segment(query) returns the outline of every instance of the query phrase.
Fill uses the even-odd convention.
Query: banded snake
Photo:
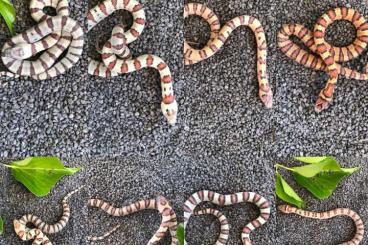
[[[174,96],[173,85],[173,81],[170,70],[168,66],[163,59],[152,54],[142,55],[136,58],[131,58],[131,53],[127,45],[137,39],[143,31],[146,20],[144,9],[142,4],[134,0],[106,0],[90,10],[87,15],[88,32],[94,28],[97,24],[117,10],[127,10],[133,15],[133,24],[128,31],[124,31],[124,25],[118,25],[113,28],[111,37],[103,46],[99,51],[101,54],[102,62],[90,59],[88,70],[89,74],[104,77],[110,77],[132,72],[148,67],[154,68],[159,72],[160,76],[162,96],[161,109],[169,124],[176,124],[178,105]]]
[[[339,75],[352,79],[363,80],[368,80],[368,72],[367,67],[364,73],[353,70],[343,66],[338,62],[346,62],[356,58],[366,49],[368,42],[368,24],[365,18],[357,11],[351,8],[339,7],[328,11],[319,18],[316,23],[312,32],[301,24],[287,24],[282,27],[278,34],[278,45],[283,53],[291,59],[304,66],[317,70],[324,71],[328,73],[329,78],[324,88],[320,92],[315,105],[315,110],[319,112],[329,107],[332,101],[336,85]],[[343,47],[336,47],[330,44],[326,40],[326,31],[329,26],[337,20],[343,20],[351,22],[356,29],[357,36],[354,41],[350,45]],[[300,47],[291,40],[292,35],[298,37],[303,44],[314,53],[309,53]]]
[[[153,245],[158,244],[160,240],[164,237],[168,229],[171,236],[171,245],[179,245],[176,235],[177,225],[177,220],[176,215],[170,204],[165,197],[161,196],[156,197],[158,198],[152,199],[141,200],[126,206],[118,208],[100,199],[94,199],[96,198],[89,199],[88,204],[89,207],[95,207],[101,209],[107,213],[112,216],[126,216],[139,211],[146,209],[150,209],[157,210],[161,214],[162,218],[161,223],[159,228],[148,242],[147,245]],[[121,225],[117,225],[109,231],[104,234],[100,236],[91,236],[87,237],[87,240],[92,241],[99,241],[104,239],[119,228]]]
[[[303,217],[315,219],[329,219],[338,216],[347,216],[351,218],[353,220],[356,227],[356,233],[354,237],[349,241],[341,243],[340,245],[356,245],[360,243],[362,241],[364,233],[364,225],[362,220],[358,214],[352,210],[347,208],[339,208],[324,212],[318,212],[308,211],[296,208],[289,205],[281,205],[279,206],[278,207],[279,211],[286,214],[296,214]]]
[[[68,203],[68,199],[74,194],[82,188],[82,187],[69,193],[63,198],[62,203],[63,212],[61,217],[59,221],[54,224],[48,224],[41,219],[37,216],[32,214],[23,215],[20,219],[15,219],[13,222],[14,229],[16,234],[21,240],[26,241],[33,240],[32,245],[37,245],[41,244],[46,245],[52,245],[52,243],[49,239],[45,234],[52,234],[57,233],[64,229],[68,222],[70,218],[70,208]],[[29,224],[33,224],[36,228],[30,228],[26,226]]]
[[[267,222],[269,218],[270,214],[270,207],[269,202],[265,198],[258,194],[253,192],[241,192],[228,195],[220,194],[212,191],[206,190],[202,190],[191,195],[184,205],[184,230],[187,227],[189,220],[192,215],[212,214],[216,216],[220,222],[221,226],[220,230],[220,234],[215,244],[217,245],[226,244],[228,239],[229,231],[229,224],[227,218],[220,212],[212,208],[195,211],[196,207],[203,202],[210,202],[217,205],[222,206],[226,206],[233,205],[239,203],[248,203],[246,202],[254,203],[260,210],[260,215],[255,219],[249,223],[244,227],[241,235],[242,243],[244,245],[251,245],[250,234],[253,230],[261,226]],[[184,244],[188,244],[186,240]]]
[[[42,80],[52,78],[64,73],[79,61],[83,50],[84,38],[83,30],[78,23],[69,17],[68,0],[30,0],[30,9],[32,17],[38,24],[21,34],[14,36],[4,44],[1,55],[2,61],[9,71],[4,71],[0,72],[0,77],[11,77],[15,78],[21,76],[31,77],[38,80]],[[50,16],[43,12],[44,7],[51,7],[56,9],[57,16]],[[43,53],[35,60],[26,60],[41,52]],[[59,58],[66,50],[66,55],[59,60]]]
[[[210,57],[217,53],[221,48],[234,30],[241,26],[248,26],[253,32],[255,36],[257,45],[257,72],[259,87],[259,96],[261,100],[267,108],[271,108],[273,103],[273,95],[269,84],[267,70],[267,48],[265,32],[259,20],[251,16],[245,15],[236,17],[229,21],[221,28],[219,19],[214,12],[205,5],[198,3],[190,3],[185,5],[184,14],[184,19],[191,15],[199,16],[205,19],[209,24],[211,31],[210,39],[202,49],[198,50],[193,48],[184,39],[184,64],[189,65],[197,63]]]

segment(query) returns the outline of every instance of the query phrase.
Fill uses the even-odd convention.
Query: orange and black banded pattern
[[[345,62],[357,58],[367,48],[368,40],[368,24],[365,18],[357,11],[351,8],[339,7],[328,11],[317,20],[313,32],[302,25],[298,24],[287,24],[282,27],[278,34],[278,45],[282,52],[286,54],[288,57],[305,66],[317,70],[326,71],[329,76],[326,86],[320,93],[315,106],[317,112],[327,108],[330,105],[339,75],[352,79],[363,80],[368,80],[367,68],[365,72],[359,72],[340,65],[338,62]],[[356,29],[357,35],[355,39],[350,45],[343,47],[336,47],[328,43],[325,38],[326,29],[336,20],[343,20],[351,22]],[[302,42],[311,52],[307,52],[296,44],[291,39],[292,36],[299,38]]]
[[[289,205],[278,205],[278,210],[286,214],[296,214],[303,217],[315,219],[329,219],[338,216],[347,216],[351,218],[355,224],[356,230],[354,237],[349,241],[341,243],[340,245],[359,245],[362,240],[364,236],[364,224],[362,220],[358,214],[354,211],[350,209],[346,208],[339,208],[331,210],[324,212],[316,212],[303,210]]]

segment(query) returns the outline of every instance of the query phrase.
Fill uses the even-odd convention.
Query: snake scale
[[[319,212],[307,211],[293,207],[289,205],[281,205],[277,208],[283,213],[288,214],[296,214],[300,216],[315,219],[329,219],[338,216],[347,216],[351,218],[353,220],[356,227],[356,232],[354,237],[349,241],[339,244],[342,245],[356,245],[360,243],[362,241],[364,233],[364,225],[362,220],[358,214],[350,209],[344,208],[339,208],[324,212]]]
[[[152,237],[147,244],[152,245],[158,244],[160,240],[164,237],[168,229],[171,236],[171,245],[179,245],[176,235],[177,225],[177,220],[176,215],[166,198],[162,196],[159,196],[155,199],[149,199],[138,201],[127,206],[122,207],[118,208],[100,199],[89,199],[88,206],[93,207],[99,208],[107,213],[112,216],[126,216],[133,213],[146,209],[150,209],[157,210],[161,214],[162,218],[161,223],[159,228]],[[87,239],[91,241],[98,241],[102,240],[108,236],[117,229],[121,225],[118,225],[108,232],[101,236],[89,236]]]
[[[170,70],[164,60],[157,56],[150,54],[142,55],[136,58],[132,58],[131,53],[127,45],[137,39],[143,31],[146,20],[143,5],[134,0],[106,0],[93,8],[88,12],[87,16],[88,32],[104,19],[113,13],[118,10],[125,10],[131,12],[133,19],[133,24],[128,31],[124,31],[123,25],[118,25],[113,28],[111,38],[105,43],[100,51],[102,62],[90,59],[88,70],[89,74],[104,77],[109,77],[132,72],[148,67],[156,69],[160,75],[162,95],[161,109],[169,124],[176,124],[178,105],[174,96],[173,85],[173,81]]]
[[[363,73],[342,66],[337,62],[344,62],[349,61],[357,57],[366,49],[368,42],[368,24],[363,16],[357,11],[351,8],[339,7],[328,11],[319,18],[316,23],[313,32],[302,25],[298,24],[287,24],[282,27],[278,34],[278,44],[282,52],[295,61],[309,68],[328,72],[329,78],[325,87],[320,93],[315,105],[315,109],[318,113],[330,105],[339,75],[344,76],[348,78],[360,80],[368,80],[368,75],[367,70]],[[337,20],[343,20],[351,22],[356,29],[357,34],[355,40],[350,45],[343,47],[335,47],[328,43],[325,38],[326,34],[326,28]],[[314,54],[307,52],[296,44],[290,39],[293,36],[298,37],[306,47],[310,49]]]
[[[253,192],[241,192],[228,195],[220,194],[212,191],[206,190],[202,190],[191,195],[184,205],[184,230],[187,227],[189,220],[192,215],[212,214],[216,216],[220,222],[221,225],[220,230],[220,234],[215,244],[217,245],[226,244],[228,239],[229,231],[229,226],[227,218],[220,212],[214,209],[206,209],[195,211],[196,207],[203,202],[210,202],[217,205],[222,206],[227,206],[236,204],[241,203],[254,203],[260,210],[260,215],[255,219],[246,225],[243,229],[241,237],[243,245],[251,245],[250,234],[253,230],[261,226],[266,223],[269,218],[270,214],[270,207],[269,203],[265,198],[258,194]],[[186,240],[184,244],[188,244]]]
[[[24,76],[31,77],[38,80],[42,80],[55,77],[65,72],[78,62],[81,56],[83,50],[84,38],[83,30],[78,23],[69,17],[68,0],[30,0],[30,9],[32,17],[38,24],[25,32],[15,36],[5,43],[2,49],[1,57],[4,64],[9,71],[0,72],[0,77],[14,77]],[[42,10],[46,7],[51,7],[56,9],[57,16],[49,16]],[[29,58],[34,57],[41,52],[43,53],[37,59],[33,60],[28,60]],[[60,59],[60,56],[66,52],[65,56]]]
[[[68,203],[68,199],[75,193],[81,189],[79,188],[69,193],[63,198],[62,203],[63,213],[60,219],[57,223],[50,225],[43,221],[37,216],[32,214],[28,214],[23,216],[19,219],[15,219],[13,222],[14,229],[16,234],[21,240],[26,241],[33,240],[32,245],[37,245],[41,244],[48,245],[52,245],[52,243],[49,239],[45,234],[51,234],[60,232],[67,224],[69,220],[70,216],[70,208]],[[30,228],[26,225],[31,224],[36,228]]]
[[[259,97],[267,108],[272,108],[272,92],[269,84],[267,70],[267,48],[265,32],[259,20],[251,16],[244,15],[236,17],[229,21],[221,28],[219,19],[214,12],[205,5],[198,3],[190,3],[185,5],[184,14],[184,18],[193,15],[199,16],[205,19],[209,24],[211,31],[210,39],[202,49],[198,50],[195,49],[190,46],[187,41],[184,41],[184,61],[185,65],[194,64],[210,57],[219,51],[225,43],[228,38],[235,29],[241,26],[247,26],[252,30],[255,35],[257,44],[257,72],[259,87]]]

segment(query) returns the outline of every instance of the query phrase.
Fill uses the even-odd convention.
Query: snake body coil
[[[31,14],[34,20],[40,23],[21,34],[15,36],[5,43],[2,49],[1,57],[4,64],[10,72],[6,71],[0,73],[0,77],[5,76],[12,77],[27,76],[38,80],[42,80],[55,77],[65,72],[78,62],[81,56],[84,42],[82,29],[77,22],[70,18],[69,19],[68,0],[31,0],[30,5]],[[46,7],[56,8],[57,16],[53,17],[46,14],[42,11]],[[35,60],[26,60],[41,52],[43,53]],[[66,55],[59,60],[60,56],[66,51]]]
[[[70,216],[70,208],[68,203],[68,199],[75,193],[81,189],[78,189],[71,192],[64,197],[62,201],[63,215],[57,223],[50,225],[43,221],[37,216],[32,214],[28,214],[23,216],[19,219],[15,219],[13,222],[15,232],[20,239],[24,241],[33,240],[33,245],[40,244],[48,245],[52,245],[51,241],[48,238],[45,234],[51,234],[60,232],[67,224],[69,220]],[[36,228],[31,228],[27,227],[27,224],[33,224]]]
[[[143,5],[134,0],[106,0],[90,10],[87,15],[88,31],[94,28],[101,21],[116,11],[122,9],[131,12],[133,17],[133,25],[129,30],[125,31],[122,25],[115,26],[112,32],[111,38],[104,44],[102,49],[100,50],[102,61],[90,60],[88,70],[89,74],[104,77],[109,77],[132,72],[148,67],[156,69],[160,75],[162,95],[161,109],[169,124],[176,124],[178,106],[174,96],[172,76],[169,68],[163,59],[152,54],[142,55],[136,58],[132,58],[130,51],[127,45],[137,39],[143,31],[146,20]]]
[[[348,78],[360,80],[368,80],[367,70],[363,73],[344,67],[336,62],[344,62],[349,61],[357,57],[366,49],[368,42],[368,24],[363,16],[357,11],[350,8],[342,7],[329,10],[317,20],[313,32],[301,25],[297,24],[288,24],[284,25],[278,34],[278,44],[282,52],[286,54],[288,57],[305,66],[317,70],[326,71],[329,76],[326,86],[319,94],[315,107],[317,112],[327,108],[330,105],[339,75],[344,76]],[[344,20],[352,23],[356,29],[357,36],[353,43],[345,47],[336,47],[329,44],[325,39],[326,34],[326,30],[335,20]],[[311,50],[314,54],[305,51],[290,39],[291,35],[299,38],[305,46]]]
[[[324,212],[318,212],[308,211],[296,208],[289,205],[280,205],[278,208],[280,211],[286,214],[296,214],[300,216],[315,219],[329,219],[338,216],[348,216],[354,221],[356,228],[356,233],[354,237],[349,241],[339,244],[342,245],[356,245],[360,243],[362,241],[364,233],[364,225],[362,220],[358,214],[350,209],[344,208],[339,208]]]
[[[235,204],[240,203],[244,203],[248,202],[253,203],[259,207],[260,211],[260,216],[245,226],[242,232],[241,238],[242,238],[243,245],[251,245],[250,234],[253,230],[261,226],[266,223],[269,218],[270,213],[270,209],[269,202],[265,198],[258,194],[253,192],[242,192],[226,195],[221,194],[211,191],[206,190],[202,190],[193,194],[184,204],[184,229],[187,227],[189,220],[192,215],[196,215],[211,214],[215,215],[221,223],[220,235],[215,244],[217,245],[226,244],[228,239],[229,229],[228,221],[224,215],[220,212],[214,209],[207,209],[196,211],[195,210],[198,205],[203,202],[210,202],[220,206],[226,206]],[[186,240],[184,244],[187,244]]]
[[[204,48],[198,50],[194,49],[184,40],[184,61],[185,65],[194,64],[210,57],[219,51],[225,43],[228,38],[235,29],[241,26],[249,26],[255,35],[257,44],[257,72],[259,87],[259,96],[266,107],[271,108],[272,106],[272,92],[268,81],[267,66],[266,62],[267,58],[267,48],[265,32],[259,20],[251,16],[244,15],[236,17],[229,21],[221,28],[219,19],[214,12],[203,4],[195,3],[190,3],[185,5],[184,14],[184,18],[185,18],[191,15],[196,15],[205,19],[209,24],[211,31],[210,39]]]
[[[158,210],[162,217],[162,220],[159,229],[155,233],[153,237],[149,240],[148,245],[153,245],[158,244],[160,240],[164,237],[168,229],[171,236],[171,245],[179,245],[178,241],[176,237],[177,221],[176,215],[169,202],[164,197],[160,196],[155,199],[151,199],[143,200],[139,201],[124,207],[118,208],[102,200],[98,199],[89,199],[88,206],[92,207],[96,207],[101,209],[107,213],[112,216],[125,216],[145,209],[149,209]],[[117,229],[121,225],[118,225],[108,232],[101,236],[89,236],[87,239],[91,241],[97,241],[102,240],[108,236]]]

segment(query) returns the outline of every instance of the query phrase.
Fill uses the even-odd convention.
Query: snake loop
[[[14,229],[16,234],[21,240],[26,241],[33,240],[33,245],[43,244],[44,245],[52,245],[52,243],[45,234],[51,234],[60,232],[67,224],[70,218],[70,208],[68,203],[68,199],[83,187],[75,190],[69,193],[63,198],[62,203],[63,213],[60,219],[57,223],[50,225],[41,220],[38,216],[32,214],[28,214],[23,216],[19,219],[15,219],[13,222]],[[33,224],[36,228],[31,228],[27,227],[27,224]]]
[[[257,46],[257,74],[259,86],[259,96],[261,100],[267,108],[272,108],[273,95],[268,81],[267,66],[266,59],[267,61],[267,48],[265,32],[259,20],[251,16],[244,15],[236,17],[229,21],[221,28],[219,19],[213,11],[203,4],[195,3],[190,3],[185,5],[184,14],[184,19],[191,15],[199,16],[205,19],[209,24],[211,31],[210,38],[205,47],[199,50],[192,48],[187,41],[184,41],[184,64],[189,65],[197,63],[210,57],[219,51],[225,43],[228,38],[235,29],[241,26],[248,26],[253,32],[255,34]]]
[[[168,122],[172,125],[176,123],[178,106],[174,96],[173,83],[170,70],[164,60],[157,56],[150,54],[142,55],[136,58],[131,58],[131,53],[127,45],[137,39],[143,31],[146,20],[143,5],[135,0],[106,0],[90,10],[87,15],[88,31],[94,28],[101,21],[116,11],[123,9],[129,11],[133,17],[133,25],[129,30],[125,31],[123,25],[118,25],[114,27],[110,39],[105,43],[100,51],[102,62],[90,59],[88,70],[89,74],[104,77],[110,77],[132,72],[145,68],[153,68],[157,70],[160,75],[162,96],[161,109]]]
[[[209,202],[221,206],[226,206],[233,205],[239,203],[244,203],[248,202],[253,203],[260,209],[260,215],[255,219],[246,225],[243,229],[241,237],[243,245],[251,245],[250,234],[253,230],[261,226],[266,223],[269,218],[270,212],[270,207],[269,203],[265,198],[258,194],[253,192],[242,192],[226,195],[221,194],[211,191],[206,190],[202,190],[197,192],[190,196],[188,200],[184,203],[184,230],[187,227],[189,220],[192,215],[196,215],[211,214],[215,215],[221,223],[220,234],[215,244],[217,245],[226,244],[228,239],[229,233],[229,227],[227,218],[223,214],[217,210],[209,208],[210,209],[203,209],[199,211],[195,211],[196,207],[203,202]],[[184,244],[188,244],[186,240]]]
[[[126,216],[137,212],[146,209],[150,209],[157,210],[161,214],[162,218],[161,223],[159,228],[152,237],[147,244],[150,245],[154,245],[158,244],[160,240],[164,237],[168,229],[171,236],[171,245],[179,245],[176,235],[177,225],[177,220],[176,215],[170,204],[164,196],[160,196],[155,199],[150,199],[138,201],[134,203],[124,207],[118,208],[100,199],[88,199],[88,207],[96,207],[101,209],[107,213],[112,216]],[[108,236],[120,227],[120,224],[111,230],[100,236],[91,236],[87,237],[87,240],[92,241],[98,241],[102,240]]]
[[[54,77],[64,73],[79,61],[82,53],[84,41],[83,36],[83,30],[78,23],[69,17],[68,0],[62,0],[55,1],[49,0],[31,0],[30,5],[30,9],[32,18],[39,23],[25,32],[15,36],[5,43],[2,49],[1,57],[4,64],[9,71],[0,72],[0,77],[5,76],[12,77],[27,76],[38,80],[42,80]],[[51,7],[56,9],[57,16],[49,16],[42,10],[46,7]],[[35,60],[27,60],[39,53],[41,53],[39,57]],[[60,57],[66,51],[65,55],[61,60]]]
[[[282,27],[278,34],[278,45],[283,53],[290,58],[303,65],[310,68],[327,72],[329,77],[324,89],[320,93],[315,105],[315,110],[319,112],[329,107],[332,101],[334,92],[339,75],[344,76],[348,78],[360,80],[368,80],[368,75],[367,70],[363,73],[342,66],[337,62],[344,62],[352,60],[358,57],[366,49],[368,42],[368,24],[365,18],[357,11],[351,8],[339,7],[328,11],[319,18],[315,24],[313,33],[305,27],[299,24],[287,24]],[[343,20],[351,22],[356,29],[357,34],[355,39],[350,45],[343,47],[336,47],[328,43],[325,38],[326,28],[337,20]],[[311,50],[313,54],[306,51],[301,48],[291,40],[291,36],[295,36],[299,38],[305,46]]]
[[[352,210],[351,209],[343,208],[339,208],[324,212],[318,212],[308,211],[296,208],[289,205],[282,205],[278,206],[279,211],[286,214],[296,214],[303,217],[315,219],[329,219],[338,216],[347,216],[351,218],[353,220],[356,227],[356,232],[353,238],[349,241],[339,244],[342,245],[356,245],[360,243],[362,241],[364,233],[364,225],[362,220],[358,214]]]

